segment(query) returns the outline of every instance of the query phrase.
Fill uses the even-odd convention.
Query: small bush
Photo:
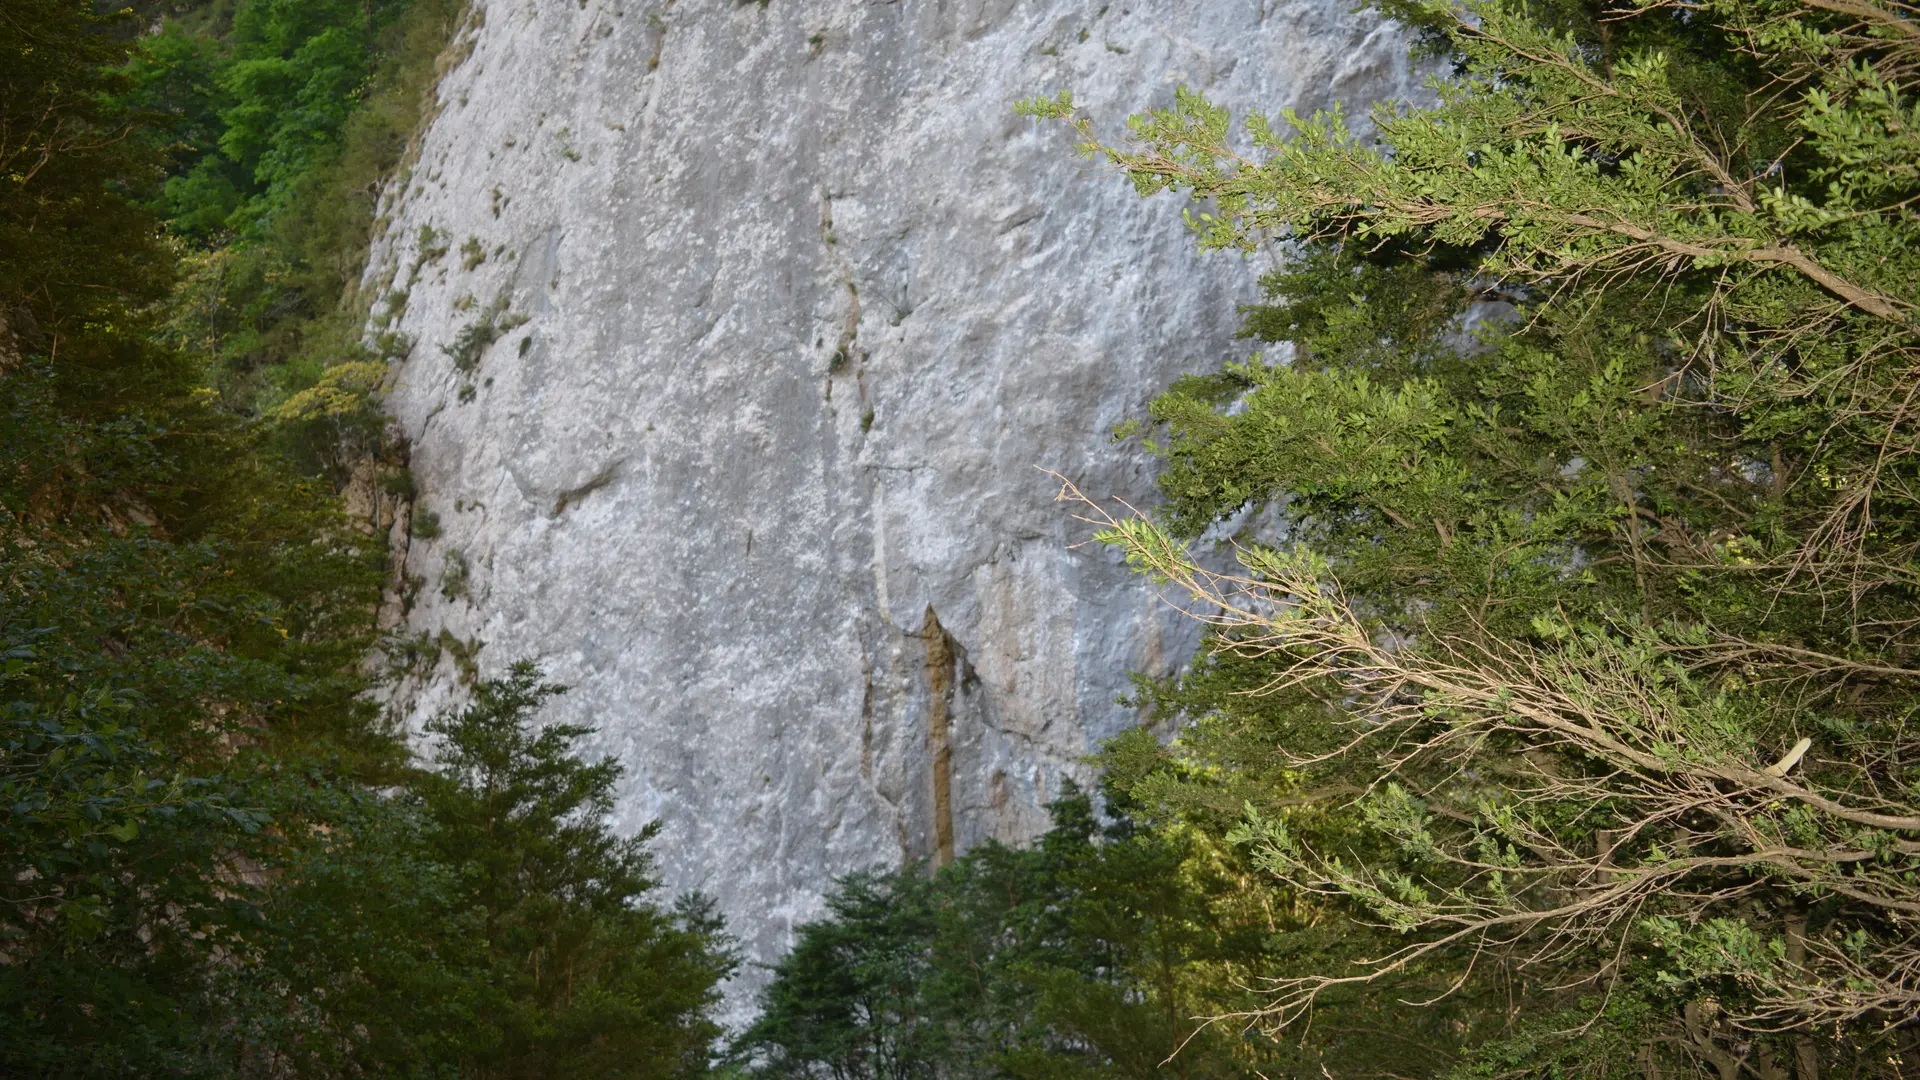
[[[487,306],[479,319],[460,330],[452,344],[441,346],[442,352],[453,360],[455,369],[463,374],[469,374],[476,368],[486,348],[513,329],[529,321],[529,316],[507,313],[508,299],[503,295]]]
[[[380,476],[380,486],[385,493],[405,498],[412,498],[416,492],[416,485],[411,471],[403,468],[384,471]]]
[[[469,562],[462,552],[454,550],[446,554],[439,582],[439,589],[443,597],[449,600],[455,600],[469,596],[469,586],[471,567]]]

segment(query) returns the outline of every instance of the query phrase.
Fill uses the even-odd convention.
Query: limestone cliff
[[[1114,703],[1131,669],[1158,670],[1188,653],[1193,636],[1102,550],[1052,499],[1055,468],[1095,495],[1150,499],[1150,463],[1108,436],[1173,377],[1245,352],[1230,336],[1259,266],[1196,252],[1172,201],[1140,202],[1123,182],[1071,154],[1071,133],[1013,115],[1014,99],[1067,86],[1107,131],[1185,82],[1238,109],[1312,108],[1410,93],[1415,82],[1398,35],[1342,0],[1204,0],[1106,5],[1055,0],[478,0],[416,165],[387,192],[369,280],[394,293],[389,314],[415,345],[396,373],[388,405],[410,444],[424,528],[395,527],[409,578],[405,628],[452,645],[400,697],[416,718],[457,695],[461,673],[530,656],[572,689],[554,713],[600,725],[595,748],[629,765],[620,824],[665,823],[657,849],[669,885],[714,893],[753,960],[773,959],[837,873],[1032,836],[1082,755],[1135,718]]]

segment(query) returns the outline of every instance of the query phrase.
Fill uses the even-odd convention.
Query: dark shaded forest
[[[677,1076],[707,1069],[718,985],[735,962],[704,900],[661,898],[642,837],[615,838],[604,824],[621,767],[573,753],[586,728],[535,725],[539,702],[557,691],[527,668],[471,687],[471,704],[428,722],[429,760],[419,762],[367,694],[385,560],[379,541],[343,513],[340,465],[378,449],[381,427],[371,398],[307,413],[283,408],[339,363],[374,362],[356,292],[377,180],[401,164],[459,11],[456,4],[257,2],[160,5],[111,15],[69,0],[26,0],[0,9],[0,709],[0,1071],[12,1076]]]

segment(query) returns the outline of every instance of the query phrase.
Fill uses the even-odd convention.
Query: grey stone
[[[1133,669],[1159,673],[1190,654],[1195,632],[1113,559],[1053,497],[1056,469],[1095,496],[1151,501],[1151,461],[1109,434],[1176,376],[1245,355],[1232,333],[1261,264],[1197,251],[1171,198],[1143,202],[1110,169],[1074,156],[1070,130],[1013,115],[1014,100],[1070,86],[1105,134],[1186,82],[1239,111],[1407,96],[1418,86],[1399,32],[1341,0],[1220,0],[1102,5],[1051,0],[770,0],[483,0],[410,174],[389,190],[368,279],[409,291],[398,328],[416,340],[387,398],[441,535],[410,542],[403,562],[419,582],[404,630],[480,643],[480,672],[532,657],[571,689],[550,715],[600,726],[589,748],[627,764],[618,825],[665,824],[655,848],[668,886],[713,893],[752,961],[775,960],[836,874],[1034,836],[1067,778],[1090,778],[1082,757],[1139,717],[1115,703]],[[394,692],[414,722],[460,697],[461,666],[452,654]],[[464,328],[519,319],[463,374],[449,353]],[[442,231],[447,254],[418,265],[421,226]],[[734,990],[734,1018],[761,975],[750,968]],[[464,560],[464,590],[435,587]]]

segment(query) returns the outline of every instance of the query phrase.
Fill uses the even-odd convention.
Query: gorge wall
[[[1137,718],[1114,702],[1132,670],[1161,671],[1190,652],[1194,633],[1129,576],[1052,497],[1056,469],[1096,496],[1151,501],[1151,463],[1108,435],[1174,377],[1245,353],[1231,334],[1260,267],[1196,250],[1172,199],[1141,202],[1123,181],[1071,154],[1072,132],[1013,115],[1013,100],[1070,86],[1106,134],[1183,82],[1236,109],[1316,108],[1414,92],[1402,39],[1343,0],[1205,0],[1074,3],[1061,0],[477,0],[416,163],[384,196],[369,283],[395,295],[384,315],[415,344],[395,370],[387,405],[409,444],[423,527],[393,526],[410,584],[388,618],[444,646],[397,694],[415,720],[458,698],[461,677],[530,657],[571,689],[551,715],[599,726],[590,747],[628,765],[619,825],[664,824],[655,848],[668,886],[714,894],[751,960],[775,959],[835,874],[1033,836],[1082,755]]]

